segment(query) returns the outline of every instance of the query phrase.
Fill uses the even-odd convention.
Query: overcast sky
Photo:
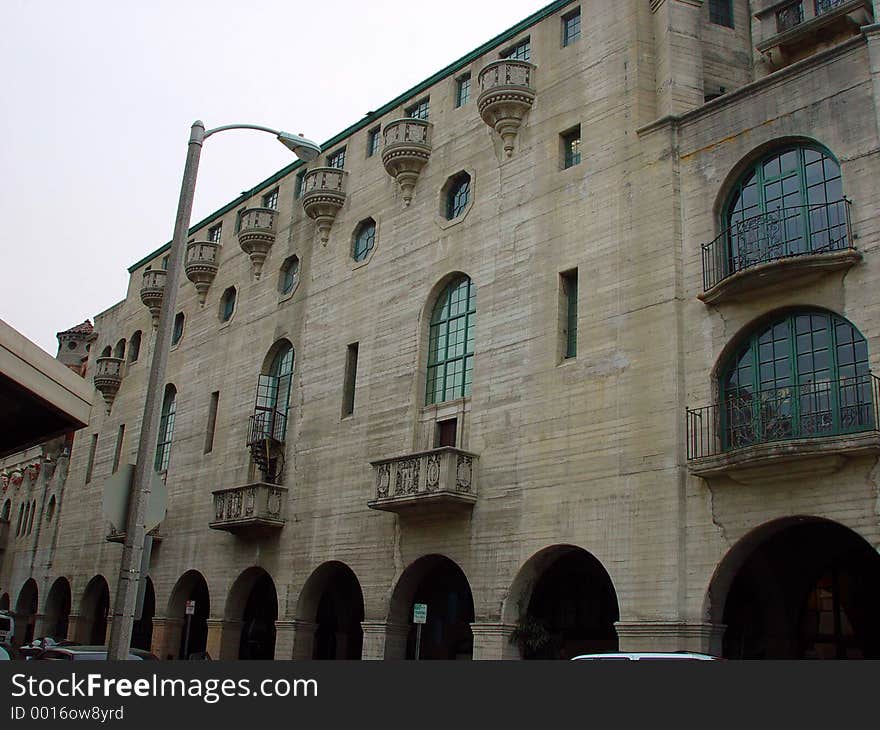
[[[369,0],[308,3],[297,0],[108,0],[2,0],[0,59],[6,81],[0,123],[0,224],[2,232],[2,283],[0,287],[0,317],[53,355],[57,349],[55,334],[94,316],[124,298],[129,266],[171,239],[190,125],[199,118],[209,127],[238,122],[255,123],[299,133],[320,143],[547,4],[550,0],[444,0],[440,3]],[[269,135],[236,130],[210,139],[202,155],[192,221],[196,222],[296,159]]]

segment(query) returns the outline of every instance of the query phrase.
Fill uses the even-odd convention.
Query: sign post
[[[417,627],[417,634],[415,652],[415,660],[419,660],[420,649],[422,630],[423,625],[426,623],[427,613],[427,604],[415,603],[413,611],[413,620]]]
[[[188,659],[189,653],[188,651],[189,647],[189,641],[191,621],[195,610],[195,600],[187,600],[185,608],[186,621],[184,643],[183,659]]]

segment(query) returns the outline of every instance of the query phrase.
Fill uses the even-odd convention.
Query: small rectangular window
[[[277,209],[278,197],[278,188],[276,188],[268,193],[262,196],[262,207],[269,209]]]
[[[207,423],[204,453],[207,454],[213,450],[213,446],[217,415],[219,400],[219,391],[216,391],[211,394]]]
[[[562,322],[562,327],[561,331],[563,343],[564,359],[575,358],[577,354],[578,276],[577,268],[560,274],[561,292],[561,302],[560,311]]]
[[[295,198],[298,199],[302,198],[304,191],[304,187],[305,177],[308,170],[302,170],[301,172],[297,173],[296,177],[295,188]]]
[[[118,429],[117,438],[112,468],[112,473],[116,473],[118,469],[120,462],[124,439],[125,429],[125,425],[121,424]]]
[[[562,17],[562,46],[566,47],[574,43],[580,37],[580,25],[581,15],[580,8],[577,9],[567,14]]]
[[[725,26],[730,28],[734,28],[732,0],[709,0],[709,14],[711,23]]]
[[[207,237],[208,241],[213,242],[219,243],[221,239],[222,229],[222,223],[220,223],[208,229]]]
[[[468,103],[470,97],[471,85],[471,73],[466,73],[458,78],[456,81],[456,108],[460,107]]]
[[[164,257],[163,255],[161,267],[162,269],[167,271],[170,258],[170,255],[165,255]]]
[[[327,167],[330,167],[339,169],[343,169],[345,164],[345,158],[346,148],[343,147],[327,156]]]
[[[370,157],[378,153],[380,144],[381,132],[380,127],[378,126],[368,131],[367,146],[367,157]]]
[[[348,345],[346,358],[345,377],[344,382],[342,416],[345,417],[353,414],[354,408],[358,353],[359,343],[353,343]]]
[[[405,116],[422,120],[428,120],[429,116],[429,96],[423,99],[405,109]]]
[[[246,210],[246,208],[243,208],[238,211],[237,210],[236,219],[235,232],[238,233],[241,229],[241,225],[242,217]]]
[[[562,165],[563,169],[571,167],[581,162],[581,153],[580,149],[581,139],[581,134],[580,125],[566,132],[561,135],[562,153]]]
[[[92,477],[95,458],[98,438],[98,434],[92,434],[86,469],[85,482],[87,484],[91,481]]]
[[[512,59],[526,61],[530,61],[530,38],[528,37],[517,44],[502,51],[501,58],[506,59]]]
[[[455,447],[457,436],[457,419],[453,418],[437,422],[435,436],[435,448],[446,447]]]

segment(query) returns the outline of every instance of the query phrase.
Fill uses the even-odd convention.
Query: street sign
[[[413,615],[413,619],[414,623],[419,624],[425,624],[427,615],[427,604],[416,603],[414,606]]]
[[[195,607],[196,603],[195,600],[186,600],[185,613],[187,615],[193,615],[195,611]]]
[[[124,532],[127,528],[128,509],[134,472],[134,465],[126,464],[119,467],[118,471],[105,482],[103,497],[103,515],[113,526],[117,531]],[[151,478],[150,487],[150,494],[145,517],[145,531],[149,532],[165,518],[167,501],[167,487],[159,474],[154,471]]]

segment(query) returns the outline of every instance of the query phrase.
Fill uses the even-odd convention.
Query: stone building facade
[[[875,368],[880,352],[876,181],[880,167],[880,39],[876,0],[625,0],[556,1],[326,142],[318,162],[292,164],[192,228],[155,461],[169,491],[167,516],[156,530],[144,610],[135,639],[164,658],[203,651],[220,658],[405,658],[415,654],[414,603],[428,605],[421,658],[561,657],[601,650],[698,650],[738,657],[880,657],[880,435]],[[154,333],[149,305],[161,305],[167,245],[131,266],[127,298],[98,316],[86,372],[102,393],[88,426],[77,433],[53,530],[7,538],[0,576],[2,601],[48,633],[64,614],[70,637],[103,641],[122,548],[100,515],[103,483],[135,455]]]

